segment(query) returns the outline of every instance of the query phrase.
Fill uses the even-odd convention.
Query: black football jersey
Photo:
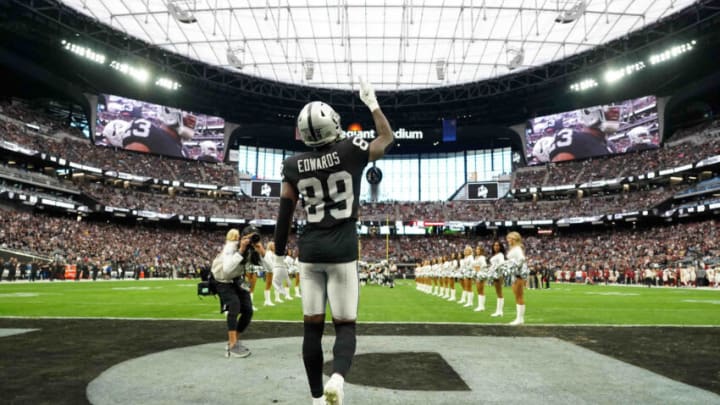
[[[129,130],[129,135],[123,141],[123,147],[133,143],[139,143],[145,145],[151,153],[160,154],[175,157],[185,157],[179,135],[160,127],[153,125],[148,119],[138,119],[133,121]]]
[[[314,151],[293,155],[284,161],[282,170],[283,182],[289,183],[303,199],[308,222],[298,241],[300,261],[308,263],[344,263],[358,259],[358,244],[356,224],[358,212],[361,181],[363,171],[369,160],[369,143],[359,138],[349,138]]]
[[[597,156],[601,156],[606,155],[612,152],[605,139],[591,134],[566,128],[556,134],[555,139],[550,149],[550,158],[552,162],[559,153],[568,153],[574,156],[574,159],[582,159]]]

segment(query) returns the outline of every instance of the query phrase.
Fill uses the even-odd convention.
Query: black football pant
[[[217,282],[217,289],[219,295],[220,295],[222,306],[227,309],[227,323],[228,331],[236,330],[238,333],[242,333],[250,324],[253,314],[253,307],[249,292],[241,288],[235,283],[223,283]]]

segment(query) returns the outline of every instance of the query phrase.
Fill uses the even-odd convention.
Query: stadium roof
[[[244,1],[216,0],[63,0],[66,4],[102,22],[147,42],[200,61],[237,70],[249,75],[282,82],[339,89],[357,89],[357,76],[364,76],[382,90],[402,90],[446,86],[483,80],[560,60],[636,31],[692,4],[690,0],[557,0],[404,0],[400,1],[358,0],[248,0]]]

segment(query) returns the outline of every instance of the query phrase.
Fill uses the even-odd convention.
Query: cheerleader
[[[517,313],[516,318],[510,325],[522,325],[524,322],[525,307],[524,294],[525,279],[529,276],[529,271],[520,234],[516,232],[509,232],[506,238],[510,248],[507,254],[507,260],[502,266],[505,277],[514,277],[512,285],[512,290],[515,297]]]
[[[478,294],[478,305],[475,309],[474,312],[481,312],[485,310],[485,304],[486,298],[484,292],[485,282],[487,278],[487,262],[484,249],[480,246],[476,246],[475,255],[473,258],[473,266],[476,283],[476,287]]]
[[[471,307],[473,299],[472,287],[473,267],[472,247],[466,246],[460,260],[461,277],[462,293],[461,300],[457,302],[465,307]]]
[[[287,299],[292,300],[290,293],[291,285],[294,279],[294,285],[295,297],[301,298],[299,283],[300,278],[298,272],[299,267],[298,264],[298,259],[297,248],[292,250],[288,250],[288,254],[286,256],[286,262],[288,270],[288,282]]]
[[[271,298],[271,289],[273,289],[273,273],[272,269],[268,270],[265,270],[265,279],[264,302],[264,306],[275,306]],[[274,243],[272,241],[268,243],[265,256],[264,258],[270,263],[275,263],[274,247]],[[280,303],[284,302],[280,297],[277,287],[276,285],[274,289],[275,293],[275,302]]]
[[[447,256],[443,255],[438,258],[438,264],[439,278],[441,289],[441,293],[440,298],[444,299],[448,299],[450,296],[450,290],[448,284],[447,263],[446,265],[447,260]]]
[[[499,240],[497,240],[493,243],[491,251],[492,255],[489,261],[489,267],[487,277],[488,280],[492,280],[497,294],[497,298],[496,311],[490,317],[502,317],[503,315],[504,300],[503,295],[503,287],[504,279],[502,273],[498,271],[500,266],[505,262],[505,248]]]
[[[437,296],[441,296],[440,275],[438,263],[438,258],[430,258],[430,274],[432,285],[432,295]]]
[[[444,267],[446,279],[446,284],[448,289],[448,293],[447,300],[452,302],[456,301],[456,288],[455,284],[456,268],[456,260],[455,253],[452,253],[450,257],[445,256],[445,260]]]

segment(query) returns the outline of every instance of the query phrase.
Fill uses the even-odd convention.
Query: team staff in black
[[[307,214],[307,224],[298,240],[300,277],[303,288],[302,299],[304,318],[303,358],[313,402],[320,404],[342,404],[344,377],[349,371],[356,346],[356,325],[358,302],[358,241],[356,227],[362,173],[367,164],[382,157],[394,141],[393,132],[377,101],[373,87],[361,80],[360,99],[370,108],[378,136],[370,143],[358,137],[345,138],[340,123],[340,116],[326,103],[315,101],[304,106],[297,119],[297,128],[305,144],[315,150],[294,155],[284,161],[280,207],[275,231],[276,267],[285,267],[286,246],[292,217],[298,198],[302,194],[304,208]],[[321,343],[327,302],[329,302],[336,336],[333,352],[333,374],[323,389],[323,356]]]

